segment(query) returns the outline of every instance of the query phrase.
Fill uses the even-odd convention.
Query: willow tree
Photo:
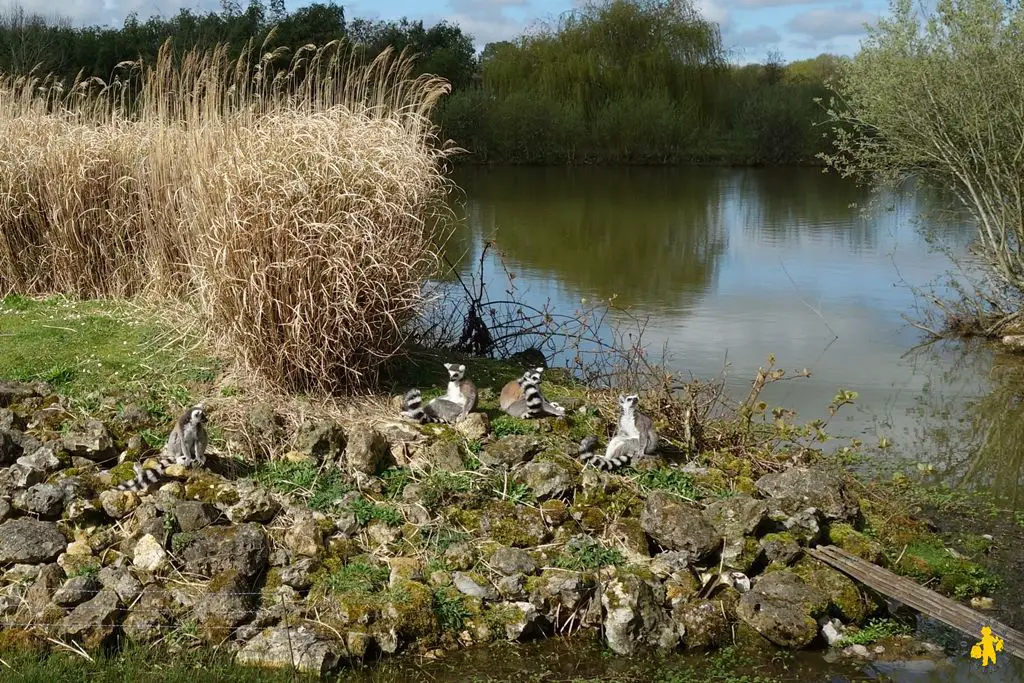
[[[1024,11],[1018,3],[1001,0],[940,0],[932,11],[923,12],[913,0],[891,0],[892,15],[870,28],[860,51],[844,69],[826,113],[834,129],[835,153],[822,155],[825,161],[845,175],[869,179],[880,186],[915,178],[950,190],[978,225],[973,243],[971,264],[981,263],[979,298],[972,310],[994,316],[983,322],[985,332],[996,333],[1019,316],[1024,295]]]
[[[503,43],[490,60],[485,53],[482,66],[485,87],[502,95],[528,91],[549,99],[571,103],[590,113],[612,99],[636,100],[658,95],[678,103],[684,102],[703,112],[712,100],[715,81],[725,67],[718,25],[704,19],[689,0],[604,0],[599,2],[592,1],[562,16],[556,25],[543,25],[512,43]]]

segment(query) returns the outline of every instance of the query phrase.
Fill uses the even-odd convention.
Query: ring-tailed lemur
[[[134,478],[115,487],[116,490],[141,492],[160,479],[169,465],[177,464],[190,468],[203,466],[206,462],[205,451],[208,444],[208,437],[205,426],[208,418],[201,404],[200,404],[187,409],[176,421],[155,467],[145,469],[141,463],[133,463]]]
[[[511,416],[520,419],[534,419],[549,416],[565,416],[565,409],[558,404],[545,399],[540,389],[541,373],[538,369],[530,369],[518,381],[523,389],[523,396],[509,405],[504,411]]]
[[[507,412],[511,405],[522,399],[524,394],[523,383],[525,377],[532,372],[539,376],[544,372],[544,367],[537,367],[528,371],[522,376],[505,384],[501,391],[499,399],[499,406],[501,410]]]
[[[620,413],[616,433],[608,443],[603,457],[595,452],[598,442],[597,436],[589,436],[581,441],[577,456],[585,463],[589,463],[602,470],[610,470],[627,465],[634,459],[641,456],[653,454],[657,449],[659,437],[650,418],[637,410],[639,395],[619,396]]]
[[[420,423],[441,422],[452,423],[464,418],[477,406],[477,389],[474,383],[465,376],[466,370],[465,365],[449,363],[443,364],[450,375],[445,396],[436,398],[423,406],[420,389],[410,389],[403,398],[402,416]]]

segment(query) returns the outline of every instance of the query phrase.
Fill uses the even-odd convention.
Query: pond
[[[915,289],[940,284],[952,265],[947,255],[931,248],[934,240],[963,256],[973,235],[969,222],[938,211],[948,204],[937,191],[905,189],[882,195],[867,214],[859,210],[872,200],[867,191],[819,169],[627,168],[459,168],[454,178],[464,192],[455,205],[461,220],[447,251],[467,285],[481,273],[493,299],[508,298],[504,290],[512,287],[515,300],[571,315],[585,302],[611,297],[647,322],[642,341],[652,350],[667,349],[670,368],[681,377],[724,378],[730,395],[744,397],[758,368],[774,353],[776,366],[791,371],[807,368],[811,377],[770,385],[761,396],[772,405],[794,409],[804,421],[827,416],[827,406],[840,388],[858,392],[857,402],[830,422],[828,432],[873,446],[867,466],[877,473],[908,471],[956,486],[987,489],[1024,525],[1021,478],[1024,467],[1024,422],[1019,419],[1024,373],[1021,363],[982,342],[949,341],[921,346],[928,336],[910,322],[923,319]],[[871,665],[849,672],[809,652],[799,655],[783,680],[883,681],[1024,680],[1024,663],[1006,657],[997,671],[982,671],[970,658],[954,658],[956,669],[927,670]],[[566,644],[541,644],[568,669],[536,680],[570,680],[576,677],[613,677],[622,660],[582,655]],[[485,650],[459,656],[485,658],[487,672],[503,667],[501,654]],[[944,630],[950,653],[970,647],[959,635]],[[553,360],[556,366],[571,360],[571,349]],[[462,661],[453,667],[464,673],[477,667]],[[883,436],[893,446],[876,448]],[[925,619],[922,629],[937,628]]]
[[[935,478],[991,487],[1017,511],[1024,450],[1024,429],[1007,409],[1018,401],[1018,368],[981,343],[947,342],[916,348],[927,336],[909,321],[923,318],[914,289],[941,283],[952,264],[946,255],[931,248],[920,226],[955,253],[964,254],[973,232],[966,219],[936,218],[945,201],[938,193],[912,189],[888,193],[865,214],[871,194],[849,181],[813,168],[734,169],[722,168],[459,168],[454,179],[464,192],[455,207],[462,220],[447,250],[467,282],[478,273],[485,240],[493,239],[496,247],[483,255],[482,270],[492,298],[503,298],[512,271],[516,299],[570,315],[587,301],[616,296],[616,304],[648,321],[642,341],[655,353],[667,349],[670,367],[681,376],[709,379],[724,375],[731,395],[744,397],[756,372],[773,353],[779,369],[811,371],[811,377],[771,384],[761,396],[772,405],[794,409],[803,421],[827,416],[826,408],[840,388],[858,392],[858,400],[830,422],[828,432],[873,446],[884,437],[894,445],[871,459],[875,470],[934,467]]]

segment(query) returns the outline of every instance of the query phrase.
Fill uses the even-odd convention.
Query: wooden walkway
[[[974,610],[924,587],[912,580],[898,575],[830,545],[806,549],[809,555],[839,570],[872,589],[902,603],[959,631],[976,641],[981,637],[980,631],[983,626],[990,626],[993,634],[1002,638],[1004,642],[1004,651],[1024,660],[1024,634],[985,616]]]

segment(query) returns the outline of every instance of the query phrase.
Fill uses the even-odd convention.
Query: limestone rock
[[[522,467],[516,474],[516,481],[527,485],[539,501],[555,497],[559,497],[573,490],[578,482],[575,470],[563,463],[551,460],[533,460]]]
[[[553,622],[556,627],[561,627],[565,622],[591,595],[594,589],[594,581],[580,572],[558,569],[547,569],[536,579],[530,581],[529,601]]]
[[[387,441],[381,433],[371,426],[358,425],[351,428],[345,451],[345,462],[350,473],[359,472],[366,475],[373,476],[377,475],[389,465],[390,455]]]
[[[236,661],[241,664],[262,666],[268,668],[293,668],[301,672],[323,677],[336,667],[341,658],[339,653],[345,651],[340,643],[322,638],[309,629],[301,626],[296,628],[280,628],[268,629],[254,638],[241,649],[236,656]]]
[[[52,484],[37,484],[18,494],[14,500],[14,507],[21,510],[37,515],[45,519],[54,519],[60,516],[63,510],[64,493],[61,488]]]
[[[45,476],[57,471],[60,469],[60,460],[55,456],[56,444],[46,444],[31,454],[27,454],[17,459],[17,463],[39,472]]]
[[[440,440],[432,443],[427,446],[422,455],[422,460],[430,465],[432,469],[449,472],[463,472],[466,468],[461,449],[458,443],[452,441]]]
[[[324,551],[324,529],[313,515],[303,514],[296,519],[285,531],[284,544],[293,554],[309,557],[315,557]]]
[[[205,576],[211,576],[228,569],[234,569],[247,578],[254,577],[265,568],[269,555],[269,548],[266,535],[261,526],[251,523],[230,527],[211,526],[203,529],[196,533],[196,538],[181,554],[188,572]]]
[[[504,575],[508,576],[516,574],[533,574],[537,569],[537,563],[529,553],[522,549],[503,547],[497,550],[490,556],[489,563],[492,568]]]
[[[342,426],[333,421],[317,422],[307,422],[300,425],[296,437],[296,447],[299,452],[308,455],[313,458],[316,463],[337,461],[342,455],[347,445],[347,437]]]
[[[313,584],[312,574],[314,566],[314,560],[311,558],[302,558],[289,565],[281,568],[281,583],[300,591],[308,590]]]
[[[115,459],[117,454],[113,438],[106,426],[98,420],[90,419],[79,425],[72,426],[62,438],[64,448],[75,456],[83,457],[95,462],[104,462]]]
[[[98,578],[105,589],[112,591],[126,604],[132,603],[143,590],[142,584],[124,567],[104,567],[99,571]]]
[[[543,445],[536,437],[524,435],[511,435],[496,441],[483,449],[477,457],[484,464],[492,467],[502,465],[509,467],[525,462],[541,451]]]
[[[498,597],[498,593],[491,584],[481,577],[477,577],[471,574],[456,571],[452,575],[453,584],[457,590],[466,595],[484,600],[496,600]]]
[[[226,510],[226,514],[230,521],[236,524],[251,522],[270,523],[281,509],[280,505],[267,490],[260,488],[254,488],[250,490],[238,488],[240,501]]]
[[[518,601],[505,603],[495,606],[495,611],[501,614],[500,622],[504,627],[506,638],[510,641],[521,641],[542,635],[545,627],[546,621],[534,605],[529,602]]]
[[[211,504],[198,501],[181,501],[174,507],[174,516],[182,532],[194,532],[214,524],[221,515],[220,511]]]
[[[627,571],[617,571],[615,575],[605,583],[601,601],[605,613],[604,630],[609,649],[621,655],[632,655],[640,644],[646,644],[671,649],[675,647],[679,639],[678,631],[662,609],[650,585],[639,577]]]
[[[827,520],[839,522],[851,521],[859,515],[859,502],[848,490],[841,476],[821,466],[808,468],[792,467],[784,471],[763,476],[756,483],[757,490],[766,497],[775,499],[786,513],[792,515],[809,507],[813,507],[820,511]]]
[[[98,593],[101,585],[95,577],[87,575],[80,575],[68,579],[64,584],[53,596],[53,602],[65,608],[72,608],[90,599]]]
[[[714,551],[719,542],[714,530],[697,508],[685,505],[667,493],[655,491],[648,496],[641,517],[641,523],[644,529],[658,544],[667,549],[688,554],[691,561],[699,561]]]
[[[121,609],[121,601],[113,591],[104,590],[91,599],[77,606],[61,623],[61,631],[64,637],[79,641],[88,649],[98,649],[112,640],[115,635]]]
[[[213,577],[207,587],[207,592],[195,607],[194,616],[200,627],[202,635],[207,642],[213,644],[220,643],[231,635],[234,628],[248,621],[254,612],[254,596],[245,578],[235,569],[226,569]]]
[[[487,413],[477,412],[473,412],[468,414],[465,418],[457,422],[455,426],[456,430],[466,437],[469,440],[474,440],[478,441],[484,439],[490,431],[490,421]]]
[[[816,618],[824,613],[829,601],[818,589],[808,584],[799,577],[789,571],[774,571],[760,577],[749,592],[743,594],[737,606],[737,616],[763,636],[780,647],[799,648],[805,647],[816,637],[818,630]]]
[[[33,564],[53,561],[67,548],[67,542],[54,523],[25,518],[21,518],[0,523],[0,566],[15,563],[26,563]]]
[[[165,635],[172,621],[173,614],[171,597],[163,588],[153,585],[146,587],[138,601],[131,608],[123,626],[124,632],[128,638],[137,643],[146,643],[154,641]]]
[[[722,606],[716,601],[704,600],[678,604],[673,608],[672,615],[680,630],[683,634],[685,645],[688,649],[706,650],[723,646],[731,642],[731,632],[729,626],[729,621],[723,611]]]
[[[139,504],[139,499],[134,492],[109,489],[100,493],[99,498],[104,511],[111,517],[115,519],[122,519],[136,509]]]
[[[133,555],[133,562],[136,567],[141,570],[151,572],[160,571],[168,566],[168,562],[167,553],[161,545],[152,534],[145,534],[137,543],[134,548]]]

